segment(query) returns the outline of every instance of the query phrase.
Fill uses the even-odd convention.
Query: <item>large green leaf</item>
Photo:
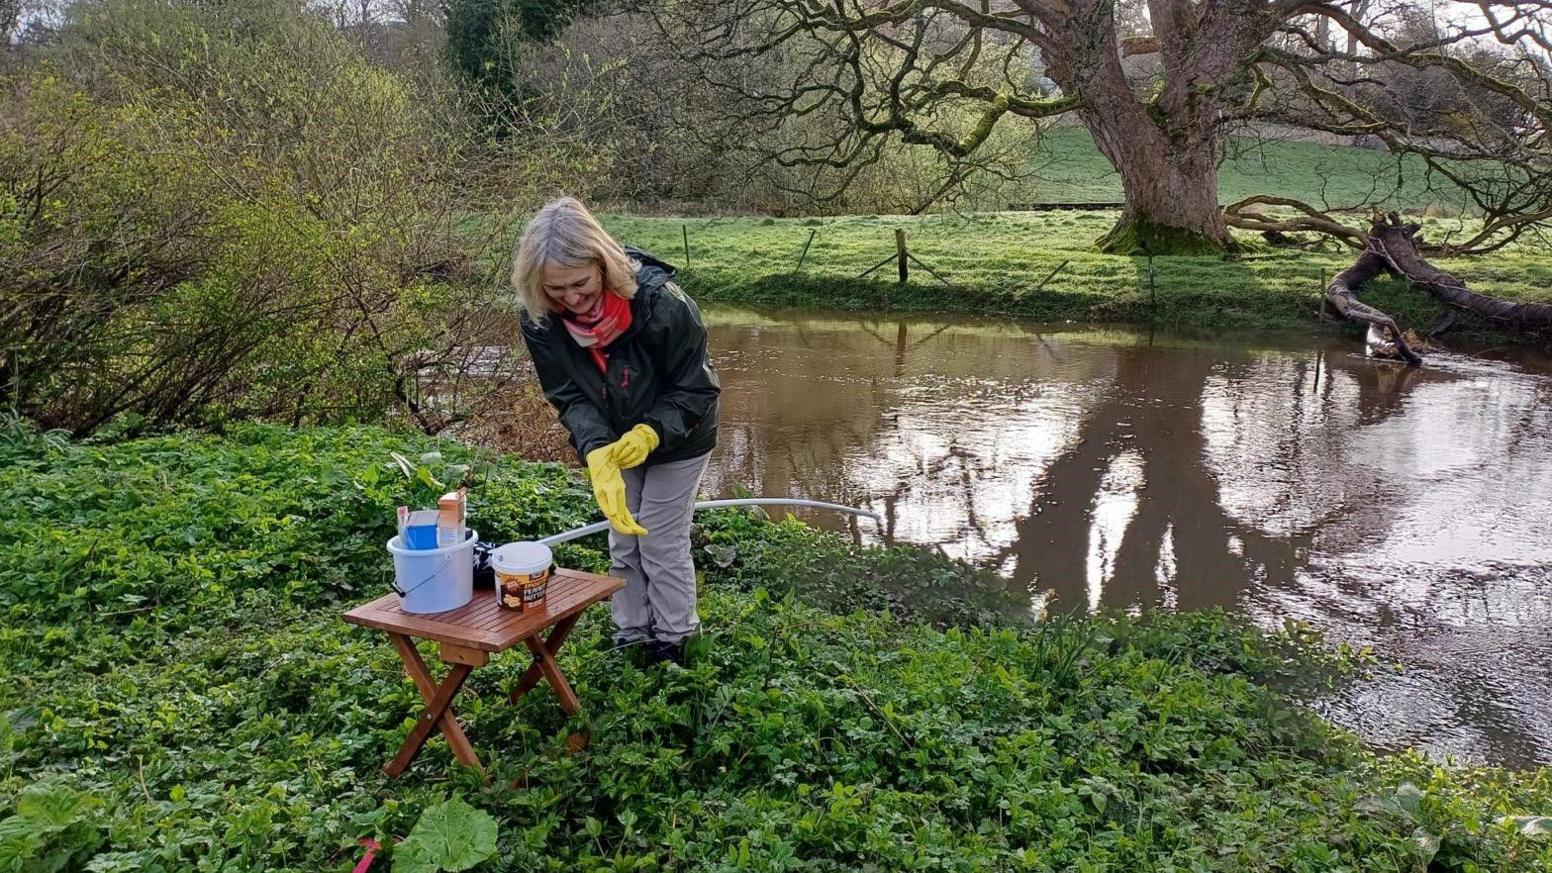
[[[461,871],[469,869],[494,855],[496,851],[497,824],[490,815],[456,797],[446,802],[429,807],[423,812],[410,834],[394,851],[393,873],[436,873],[440,871]]]

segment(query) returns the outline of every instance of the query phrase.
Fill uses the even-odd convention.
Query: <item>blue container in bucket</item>
[[[409,513],[403,530],[404,544],[411,550],[432,550],[438,548],[437,536],[438,510],[418,510]]]
[[[401,609],[410,613],[433,613],[456,609],[469,603],[473,596],[473,550],[478,537],[477,531],[470,529],[463,543],[432,549],[406,548],[398,535],[387,541],[387,549],[393,557],[395,568],[394,591],[401,596]]]

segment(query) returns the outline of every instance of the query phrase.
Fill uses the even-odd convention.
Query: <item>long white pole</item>
[[[884,521],[879,514],[863,509],[825,502],[799,499],[758,497],[701,501],[694,504],[694,511],[718,508],[746,506],[800,506],[827,510],[870,518],[879,523]],[[603,521],[543,538],[537,541],[547,546],[569,541],[610,529],[610,522]]]

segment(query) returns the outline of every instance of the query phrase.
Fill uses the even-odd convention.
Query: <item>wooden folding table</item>
[[[581,706],[554,658],[585,608],[606,599],[625,585],[622,579],[558,568],[549,582],[545,606],[541,609],[519,612],[499,607],[492,589],[477,590],[471,603],[454,610],[430,614],[404,613],[398,595],[391,593],[344,613],[345,622],[386,631],[427,705],[396,756],[383,768],[391,778],[400,775],[419,754],[435,729],[442,731],[459,763],[484,771],[450,704],[474,668],[487,664],[491,655],[523,643],[535,657],[509,695],[513,702],[537,685],[541,678],[546,679],[568,715],[576,715]],[[440,683],[434,681],[412,638],[438,641],[440,658],[451,667]],[[541,641],[539,634],[551,628],[549,635]]]

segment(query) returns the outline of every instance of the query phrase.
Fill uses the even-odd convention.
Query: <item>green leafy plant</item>
[[[455,443],[373,429],[232,425],[223,437],[187,433],[54,447],[26,439],[0,453],[0,815],[13,869],[42,869],[43,858],[99,873],[350,870],[358,838],[406,836],[395,863],[454,866],[470,859],[436,849],[484,848],[494,820],[493,870],[769,869],[1194,870],[1534,871],[1552,866],[1552,842],[1530,818],[1552,811],[1552,774],[1448,767],[1408,754],[1377,756],[1284,693],[1284,678],[1334,657],[1306,626],[1269,634],[1221,612],[1020,618],[989,576],[932,552],[861,548],[796,523],[738,511],[703,516],[696,540],[704,634],[687,666],[641,667],[611,651],[607,610],[585,612],[559,657],[587,711],[590,746],[567,755],[561,738],[579,728],[546,693],[506,701],[527,660],[501,657],[471,675],[458,711],[491,779],[459,771],[440,739],[397,781],[379,775],[425,704],[382,635],[341,623],[339,609],[385,592],[393,509],[413,494],[389,453],[479,467],[478,455]],[[469,493],[472,521],[488,539],[529,539],[589,521],[596,511],[581,475],[559,466],[493,456]],[[567,544],[563,565],[602,570],[608,561],[602,536]]]
[[[0,821],[0,873],[51,873],[79,869],[104,841],[94,817],[95,808],[99,805],[91,797],[60,787],[40,784],[29,787],[17,800],[14,814]]]
[[[432,805],[424,810],[407,838],[393,849],[393,873],[434,873],[467,870],[492,857],[497,852],[497,823],[489,814],[475,808],[460,798],[455,797],[445,802]]]
[[[1552,816],[1506,816],[1500,821],[1514,828],[1523,835],[1540,839],[1552,839]]]
[[[806,600],[837,611],[860,609],[888,611],[902,620],[921,620],[941,625],[988,625],[1029,619],[1028,597],[1012,591],[1000,575],[949,559],[933,549],[907,546],[872,548],[858,546],[789,518],[773,523],[761,510],[727,510],[699,514],[692,535],[698,565],[724,582],[748,589],[759,587],[779,596],[790,592]]]
[[[434,450],[422,453],[413,462],[403,454],[396,451],[389,452],[394,468],[402,474],[410,494],[411,508],[434,508],[442,495],[461,486],[469,484],[474,466],[467,462],[449,462],[440,451]]]

